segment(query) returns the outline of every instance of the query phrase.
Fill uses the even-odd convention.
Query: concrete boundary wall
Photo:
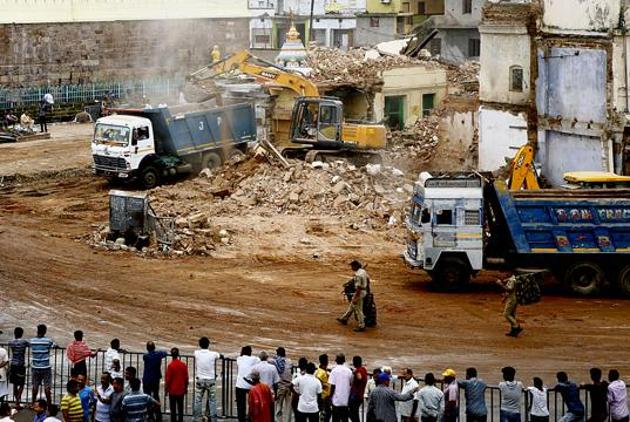
[[[226,18],[249,17],[251,14],[246,2],[242,1],[220,0],[0,0],[0,23],[92,22],[101,21],[130,20],[176,19],[217,18]]]

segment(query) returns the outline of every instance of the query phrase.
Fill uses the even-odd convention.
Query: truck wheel
[[[141,183],[143,188],[148,190],[153,188],[157,186],[159,182],[159,178],[157,170],[153,167],[148,167],[142,172],[141,179]]]
[[[455,257],[441,258],[437,268],[433,271],[432,276],[433,280],[439,287],[450,290],[461,287],[470,281],[471,273],[468,263],[464,259]]]
[[[621,290],[626,296],[630,296],[630,265],[628,265],[622,269],[619,274],[618,279],[618,285]]]
[[[222,161],[220,156],[216,153],[208,153],[204,155],[202,162],[202,169],[206,168],[210,170],[216,169],[222,165]]]
[[[580,262],[569,267],[565,274],[565,283],[570,286],[573,292],[579,295],[588,296],[597,294],[600,290],[604,283],[605,277],[603,270],[599,265],[589,262]]]

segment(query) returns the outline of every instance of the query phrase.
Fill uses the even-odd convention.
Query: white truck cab
[[[142,161],[146,156],[155,154],[155,146],[153,128],[150,120],[144,117],[125,115],[113,115],[99,118],[96,122],[91,148],[93,159],[93,169],[96,174],[115,177],[128,178],[139,169]]]
[[[415,187],[410,212],[406,221],[408,232],[407,247],[403,253],[404,260],[412,267],[424,269],[442,284],[450,285],[461,284],[469,280],[470,274],[481,269],[483,264],[483,183],[480,177],[468,175],[433,177],[425,173]]]

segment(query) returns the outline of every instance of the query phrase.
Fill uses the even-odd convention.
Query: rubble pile
[[[390,151],[387,158],[393,162],[400,160],[410,161],[416,163],[427,163],[432,159],[440,138],[439,129],[441,121],[448,109],[447,104],[439,107],[430,115],[418,120],[414,125],[399,131],[389,131],[388,146]]]
[[[366,58],[365,55],[367,50],[360,48],[350,50],[346,52],[338,49],[320,47],[310,50],[307,60],[307,65],[312,69],[310,77],[315,83],[322,85],[346,84],[361,88],[367,88],[382,84],[382,79],[379,74],[385,70],[421,64],[428,66],[439,66],[438,62],[420,60],[401,55],[397,56],[383,56],[376,58]]]
[[[447,77],[449,85],[453,88],[460,88],[464,93],[477,94],[479,90],[479,81],[480,63],[476,61],[467,61],[460,65],[447,65]]]
[[[235,238],[230,231],[213,224],[214,217],[248,215],[267,217],[276,215],[331,216],[337,217],[353,230],[388,230],[401,224],[403,210],[413,191],[413,181],[398,169],[378,164],[358,168],[342,160],[330,163],[316,162],[309,164],[299,161],[291,161],[291,167],[287,169],[253,159],[241,163],[223,168],[218,172],[205,174],[200,177],[180,183],[176,186],[163,186],[151,191],[151,204],[159,215],[176,217],[176,234],[173,249],[179,253],[193,255],[205,255],[219,247],[231,245]]]

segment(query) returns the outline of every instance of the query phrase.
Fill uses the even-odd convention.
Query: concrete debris
[[[308,65],[312,70],[310,77],[317,85],[352,85],[357,88],[371,88],[382,85],[383,81],[380,73],[385,70],[422,64],[428,66],[442,66],[438,63],[430,61],[413,59],[406,56],[377,56],[372,53],[365,54],[370,50],[359,48],[345,52],[338,49],[320,47],[309,50]]]
[[[161,217],[175,217],[175,240],[165,256],[200,255],[210,255],[219,248],[230,248],[238,243],[239,226],[217,227],[212,223],[216,218],[226,215],[276,215],[333,216],[343,221],[355,230],[371,230],[384,231],[393,230],[402,217],[411,194],[406,186],[414,184],[400,170],[379,164],[380,171],[368,175],[368,167],[358,168],[342,160],[313,166],[300,161],[290,160],[290,169],[252,158],[240,163],[224,167],[214,172],[209,176],[184,181],[173,186],[161,186],[151,191],[151,205]],[[164,256],[157,246],[151,245],[148,249],[135,252],[147,256]],[[97,244],[105,243],[105,248],[113,249],[101,237],[98,229],[93,236],[98,239]],[[310,237],[303,237],[299,243],[306,245],[314,244]]]

